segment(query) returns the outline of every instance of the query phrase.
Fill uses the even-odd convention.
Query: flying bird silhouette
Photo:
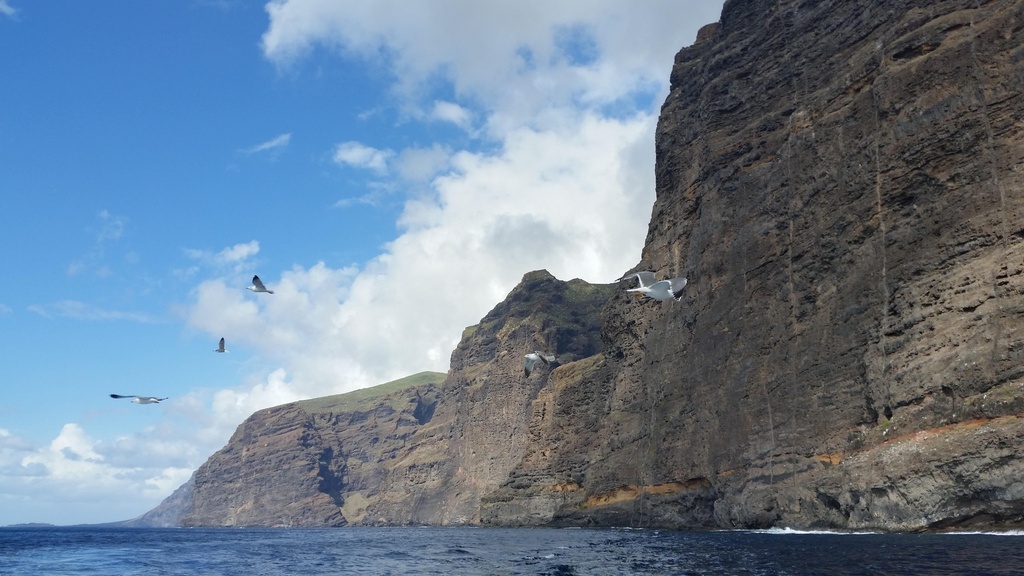
[[[219,345],[217,349],[213,350],[216,352],[221,353],[229,352],[230,351],[225,348],[225,338],[221,337],[219,341]]]
[[[158,403],[168,398],[160,398],[148,396],[109,394],[111,398],[118,399],[131,398],[131,403],[142,404],[147,404]]]
[[[254,275],[252,281],[252,285],[247,287],[248,290],[259,293],[261,292],[270,294],[274,294],[273,290],[268,290],[258,276],[259,275]]]
[[[534,351],[534,352],[526,354],[524,358],[524,372],[526,377],[529,377],[537,362],[543,361],[545,365],[555,361],[555,356],[545,354],[539,351]]]
[[[658,281],[653,272],[647,271],[641,271],[620,278],[615,282],[619,282],[636,277],[639,284],[636,288],[627,289],[627,292],[635,292],[659,301],[666,300],[671,298],[677,301],[681,300],[683,295],[683,290],[687,283],[686,277],[681,277]]]

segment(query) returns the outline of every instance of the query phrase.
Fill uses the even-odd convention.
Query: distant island
[[[48,523],[18,523],[20,524],[15,524],[0,526],[0,528],[47,528],[58,527],[57,525]]]

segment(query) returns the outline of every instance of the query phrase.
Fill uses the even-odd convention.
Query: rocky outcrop
[[[299,403],[256,413],[195,476],[184,524],[342,525],[349,524],[620,525],[696,528],[796,527],[909,531],[1024,526],[1024,461],[1016,450],[1024,440],[1024,71],[1024,1],[908,0],[875,1],[727,0],[719,23],[702,28],[696,44],[678,53],[656,135],[657,198],[639,268],[691,279],[682,302],[639,300],[615,287],[558,281],[542,272],[528,274],[508,298],[463,336],[444,383],[415,386],[364,399],[369,405]],[[559,352],[559,366],[523,377],[521,355],[538,347]]]

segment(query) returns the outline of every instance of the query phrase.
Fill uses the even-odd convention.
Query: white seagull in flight
[[[536,351],[525,355],[524,366],[524,372],[526,377],[529,377],[533,369],[537,362],[542,361],[546,364],[555,361],[555,356],[545,354],[539,351]]]
[[[225,338],[221,337],[219,341],[219,347],[213,351],[220,353],[228,352],[230,351],[225,348]]]
[[[253,285],[247,287],[248,290],[259,293],[262,292],[270,294],[274,294],[273,290],[268,290],[258,276],[259,275],[254,275],[252,281]]]
[[[681,277],[658,281],[653,272],[647,271],[641,271],[626,276],[617,280],[619,282],[636,277],[639,283],[638,288],[627,289],[627,292],[637,292],[653,299],[661,301],[671,298],[677,301],[681,300],[683,295],[683,290],[687,283],[686,277]]]
[[[163,400],[165,400],[168,398],[159,398],[148,396],[126,395],[110,394],[110,397],[116,399],[131,398],[132,403],[141,404],[147,404],[158,403]]]

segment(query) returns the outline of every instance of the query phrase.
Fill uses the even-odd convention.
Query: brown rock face
[[[446,524],[478,523],[480,498],[500,486],[528,450],[531,404],[557,367],[570,368],[575,359],[592,357],[601,349],[599,311],[615,289],[610,285],[591,285],[578,280],[562,283],[544,271],[528,273],[512,293],[477,325],[469,328],[453,356],[450,374],[426,373],[349,394],[304,401],[257,412],[240,426],[227,445],[197,470],[189,484],[155,510],[133,521],[133,525],[167,525],[169,519],[185,526],[310,526]],[[523,355],[536,349],[552,353],[558,358],[552,366],[538,366],[528,378],[523,373]]]
[[[623,295],[613,300],[604,316],[608,359],[575,382],[557,383],[533,429],[544,430],[508,485],[486,500],[482,517],[491,524],[517,523],[543,508],[539,521],[618,523],[683,527],[791,526],[905,530],[1019,523],[1024,516],[1024,461],[1013,451],[1024,439],[1024,321],[1024,97],[1024,3],[1017,1],[780,2],[763,0],[728,0],[719,26],[706,29],[701,42],[678,53],[657,133],[657,197],[640,268],[690,276],[686,305],[642,305]]]
[[[197,470],[193,478],[192,496],[188,508],[179,521],[182,526],[337,526],[346,524],[340,510],[338,468],[334,462],[334,449],[321,433],[331,431],[317,427],[312,416],[293,404],[262,411],[246,420],[237,430],[224,448],[215,454]]]

